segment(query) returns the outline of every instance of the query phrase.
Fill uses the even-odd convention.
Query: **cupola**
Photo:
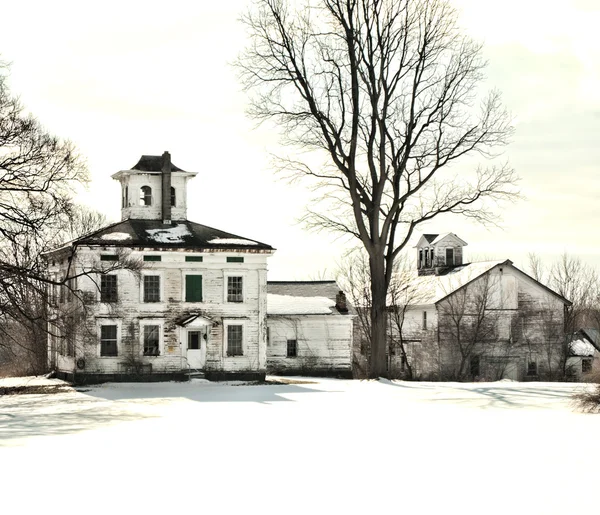
[[[193,172],[187,172],[172,164],[169,152],[164,152],[162,156],[143,155],[136,165],[128,170],[122,170],[112,175],[113,179],[120,181],[122,189],[122,220],[132,219],[151,220],[161,220],[167,225],[172,221],[187,220],[187,182],[197,174]]]
[[[444,234],[423,234],[416,245],[417,253],[417,267],[419,275],[440,275],[446,272],[450,269],[463,264],[463,247],[467,245],[465,241],[461,239],[454,233],[446,233]]]

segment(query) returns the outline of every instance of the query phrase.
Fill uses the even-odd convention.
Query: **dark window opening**
[[[434,263],[434,249],[430,249],[430,265],[431,267],[435,266]]]
[[[423,312],[422,323],[422,328],[423,330],[427,330],[427,312],[425,311]]]
[[[527,371],[527,375],[530,376],[536,376],[538,372],[537,363],[538,362],[533,361],[529,361],[528,364]]]
[[[188,334],[188,349],[193,350],[200,350],[201,346],[201,335],[200,331],[189,331]]]
[[[227,356],[239,356],[243,355],[243,348],[242,344],[243,338],[243,325],[228,325],[227,328]]]
[[[171,187],[171,206],[176,206],[176,195],[175,188],[173,187]]]
[[[101,331],[100,342],[101,344],[100,355],[109,357],[118,355],[117,350],[117,325],[101,325]]]
[[[423,250],[421,249],[419,250],[418,259],[418,268],[423,268]]]
[[[117,275],[101,275],[101,286],[100,290],[101,296],[101,302],[117,302],[118,291],[117,290]]]
[[[150,187],[148,186],[142,186],[140,189],[140,206],[151,206],[152,202],[152,191]]]
[[[161,260],[161,256],[159,255],[144,255],[143,260],[147,262],[160,262]]]
[[[243,302],[243,277],[227,277],[227,302]]]
[[[144,302],[160,302],[160,276],[146,275],[144,277]]]
[[[227,262],[236,263],[243,263],[244,261],[244,257],[234,256],[228,256],[226,260]]]
[[[591,372],[592,368],[592,359],[590,358],[586,358],[582,359],[582,373],[587,373]]]
[[[454,249],[452,248],[446,248],[446,265],[449,266],[454,266]]]
[[[143,350],[144,356],[159,356],[159,336],[160,326],[156,325],[145,325],[144,328],[144,335]]]
[[[287,342],[287,357],[297,357],[297,340],[293,339],[288,339]]]
[[[100,256],[100,260],[103,261],[118,261],[118,255],[110,255],[104,254]]]
[[[470,373],[472,377],[476,377],[480,375],[480,360],[479,356],[472,356],[470,362]]]
[[[186,256],[185,259],[186,262],[203,262],[203,256]]]
[[[407,361],[406,356],[403,355],[401,358],[401,371],[405,371],[405,370],[407,366]]]

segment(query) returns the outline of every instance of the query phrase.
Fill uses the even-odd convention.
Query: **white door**
[[[195,369],[203,369],[205,364],[206,354],[206,350],[207,332],[205,328],[191,328],[186,330],[186,340],[187,358],[190,368]]]

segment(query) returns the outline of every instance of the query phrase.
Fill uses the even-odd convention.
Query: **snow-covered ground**
[[[303,384],[253,385],[220,384],[197,380],[187,383],[111,384],[48,395],[7,395],[0,397],[0,504],[2,513],[80,513],[345,514],[406,513],[433,514],[547,514],[599,513],[596,475],[600,461],[600,416],[575,413],[570,406],[570,393],[584,386],[571,384],[502,382],[469,384],[305,379]]]

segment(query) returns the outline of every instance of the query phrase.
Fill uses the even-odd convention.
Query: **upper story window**
[[[143,280],[143,302],[160,302],[160,276],[154,275],[144,275]]]
[[[125,186],[124,190],[123,188],[123,193],[122,206],[123,208],[128,207],[128,186]]]
[[[140,189],[140,206],[148,206],[152,205],[152,189],[148,186],[142,186]]]
[[[101,286],[100,290],[101,296],[101,302],[117,302],[118,291],[117,288],[117,275],[101,275]]]
[[[176,206],[176,195],[175,188],[173,187],[171,187],[171,206]]]
[[[425,311],[423,311],[422,316],[422,328],[423,330],[427,330],[427,312]]]
[[[243,277],[237,276],[231,276],[227,278],[227,302],[243,302]]]

